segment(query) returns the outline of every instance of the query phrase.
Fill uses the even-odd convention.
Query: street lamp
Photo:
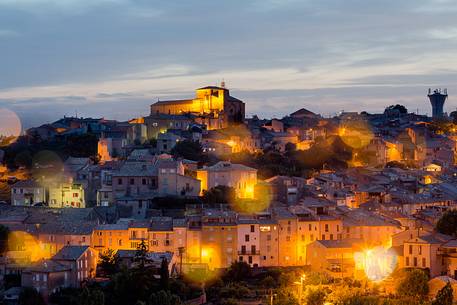
[[[302,303],[302,296],[303,288],[303,284],[306,278],[306,275],[304,274],[300,276],[300,281],[298,282],[299,281],[294,282],[294,284],[299,285],[300,285],[299,296],[299,304],[301,305]]]

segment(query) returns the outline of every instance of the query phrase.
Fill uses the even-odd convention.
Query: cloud
[[[13,37],[0,31],[0,45],[1,51],[0,98],[30,120],[40,116],[47,117],[45,111],[60,109],[55,116],[71,108],[71,96],[83,97],[77,104],[100,115],[126,117],[147,113],[148,105],[159,97],[163,99],[193,96],[195,88],[208,84],[217,84],[224,78],[235,96],[246,100],[248,111],[268,116],[282,113],[309,101],[309,108],[329,114],[336,109],[379,109],[396,101],[414,104],[413,99],[427,109],[422,93],[430,86],[448,86],[450,93],[457,92],[455,73],[451,68],[457,66],[457,36],[453,1],[405,0],[362,1],[358,0],[314,0],[218,1],[212,0],[180,1],[103,0],[0,0],[0,29],[19,33]],[[454,106],[451,94],[447,106]]]
[[[433,29],[428,31],[428,33],[430,37],[431,38],[443,40],[456,39],[457,37],[457,27],[450,27],[452,28],[440,29]]]
[[[19,33],[15,31],[6,29],[0,29],[0,38],[3,37],[14,37],[19,35]]]

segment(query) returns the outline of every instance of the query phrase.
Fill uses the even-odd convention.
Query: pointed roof
[[[307,116],[313,115],[315,116],[316,114],[304,108],[302,108],[290,114],[291,118],[292,117],[296,116],[294,117]]]

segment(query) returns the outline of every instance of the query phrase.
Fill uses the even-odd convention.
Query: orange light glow
[[[54,152],[46,150],[43,150],[34,155],[32,161],[33,163],[32,176],[39,180],[39,181],[43,186],[47,186],[53,182],[61,182],[62,172],[63,174],[64,165],[62,159]]]
[[[344,143],[349,146],[355,149],[359,149],[364,147],[368,145],[374,136],[372,131],[368,123],[362,120],[355,121],[348,121],[341,123],[341,124],[338,130],[338,134]]]
[[[49,259],[51,256],[51,252],[46,250],[46,245],[37,240],[34,236],[26,232],[20,231],[14,231],[10,233],[8,240],[8,250],[7,256],[18,264],[24,265],[44,259]]]
[[[365,250],[361,252],[357,252],[354,254],[354,258],[357,270],[363,270],[367,278],[372,281],[381,281],[387,278],[394,270],[396,266],[397,262],[397,256],[392,250],[381,247],[377,247]]]
[[[12,137],[11,142],[15,141],[18,136],[20,136],[22,129],[22,125],[20,120],[18,116],[12,111],[4,108],[0,108],[0,136],[7,137]]]

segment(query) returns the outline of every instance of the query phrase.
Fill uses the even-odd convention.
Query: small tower
[[[441,88],[433,90],[433,94],[431,89],[429,87],[428,96],[428,97],[432,106],[432,117],[435,118],[443,117],[444,113],[443,108],[445,102],[448,96],[447,91],[447,89],[441,90]]]

